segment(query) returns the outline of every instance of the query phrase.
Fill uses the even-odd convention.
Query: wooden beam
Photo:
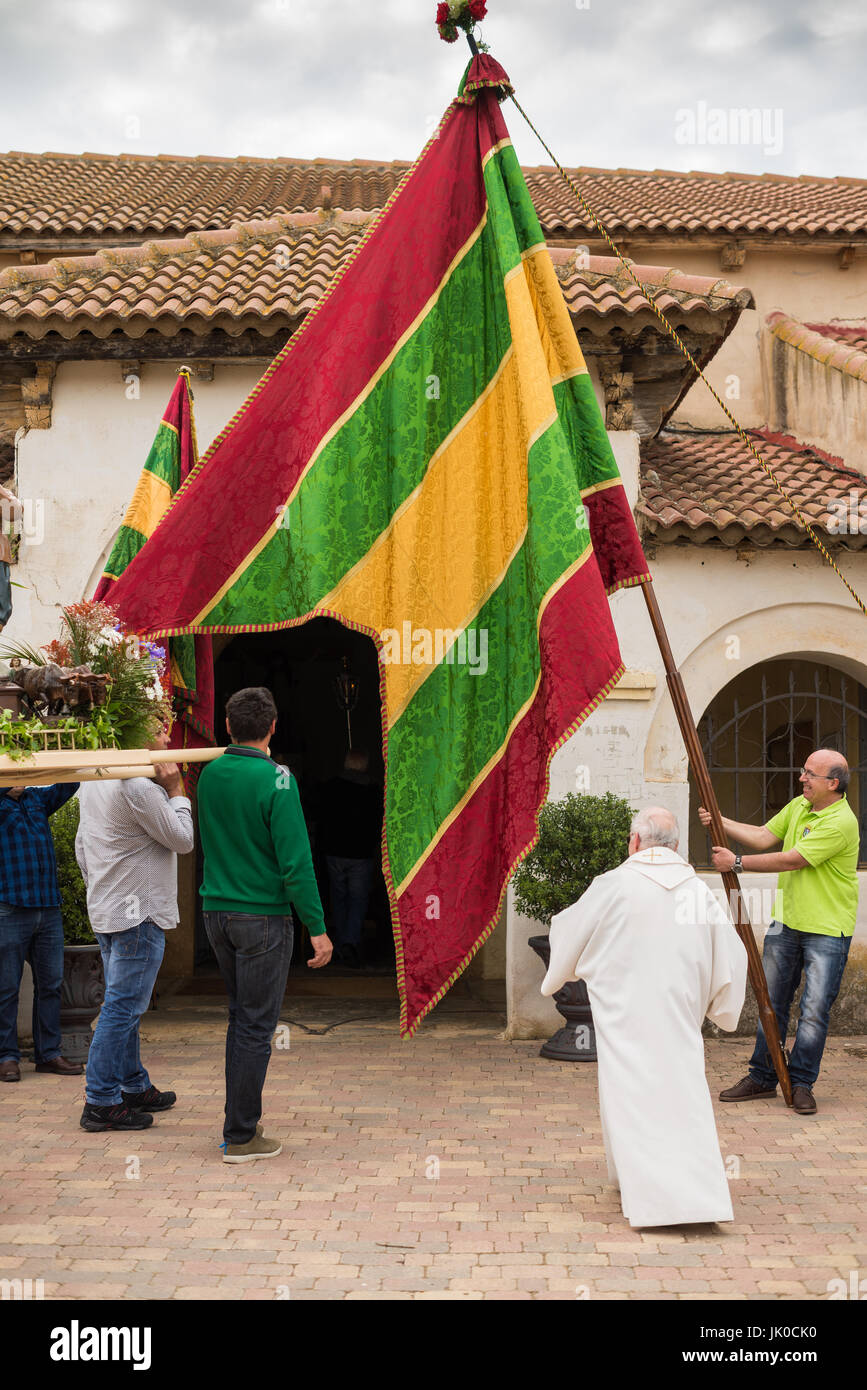
[[[232,360],[271,363],[300,321],[282,326],[271,336],[248,330],[236,337],[217,330],[199,336],[185,329],[168,338],[158,333],[149,333],[134,340],[120,333],[101,338],[85,333],[68,340],[52,334],[40,340],[31,339],[21,332],[0,342],[0,362],[43,363],[65,361],[112,360],[127,361],[133,353],[142,361],[196,361]]]
[[[49,429],[51,425],[53,382],[57,365],[53,362],[38,361],[35,374],[31,377],[23,377],[21,381],[21,392],[24,409],[25,423],[28,429]]]

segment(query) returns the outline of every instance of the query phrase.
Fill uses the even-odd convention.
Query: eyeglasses
[[[825,775],[817,774],[803,767],[799,769],[800,776],[805,776],[811,779],[828,780],[835,780]]]

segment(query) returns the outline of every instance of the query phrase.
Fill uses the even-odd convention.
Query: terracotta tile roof
[[[225,230],[193,234],[181,240],[158,241],[101,252],[93,256],[57,259],[35,267],[9,267],[0,274],[0,337],[8,338],[18,331],[38,339],[53,331],[69,339],[86,332],[102,338],[118,330],[135,339],[155,327],[169,335],[182,327],[203,334],[217,327],[236,337],[251,327],[268,337],[299,320],[318,302],[329,280],[357,244],[370,217],[363,215],[337,217],[311,213],[251,223]]]
[[[867,353],[867,323],[863,322],[858,324],[834,322],[829,324],[813,323],[805,323],[804,327],[814,331],[824,337]]]
[[[570,312],[575,318],[589,311],[597,317],[615,315],[630,319],[641,313],[653,317],[646,300],[616,257],[581,257],[563,248],[553,247],[551,254]],[[633,272],[648,289],[659,308],[675,322],[698,311],[719,315],[738,315],[743,309],[755,307],[750,289],[732,285],[724,279],[686,274],[670,267],[636,264],[630,261]]]
[[[221,231],[191,234],[187,238],[103,251],[92,256],[56,259],[39,266],[9,267],[0,274],[0,339],[21,332],[35,339],[54,331],[69,339],[83,332],[103,337],[119,329],[134,339],[154,327],[169,335],[181,326],[199,334],[218,327],[235,336],[252,327],[267,335],[298,322],[320,298],[328,281],[349,256],[373,215],[305,213],[246,224]],[[652,320],[653,312],[615,259],[591,257],[578,269],[574,257],[555,249],[558,275],[574,321],[587,322],[617,314],[632,323],[642,313]],[[680,320],[702,313],[720,320],[716,332],[725,335],[743,308],[752,305],[751,291],[711,277],[688,276],[665,267],[636,266],[636,274],[658,294],[659,305]]]
[[[780,311],[776,311],[768,316],[765,321],[772,334],[792,347],[806,354],[830,369],[835,369],[861,380],[867,381],[867,352],[847,341],[842,341],[838,338],[828,337]]]
[[[778,543],[799,547],[811,543],[774,486],[736,433],[666,431],[642,446],[638,513],[644,530],[661,542],[688,540],[696,544],[714,541],[731,547],[746,542],[763,547]],[[829,530],[837,523],[838,509],[828,506],[833,501],[844,502],[847,514],[855,492],[855,509],[862,505],[867,518],[867,479],[835,458],[789,437],[762,431],[748,431],[757,449],[822,538],[856,550],[867,546],[867,535]]]
[[[203,230],[327,206],[368,212],[381,207],[410,166],[407,161],[318,160],[38,153],[0,153],[0,229],[5,241],[50,236],[152,236]],[[843,242],[867,237],[867,180],[656,170],[578,168],[571,170],[584,196],[613,235],[640,234],[645,237],[710,235],[723,237],[831,238]],[[527,166],[524,171],[546,236],[578,240],[599,235],[551,166]]]

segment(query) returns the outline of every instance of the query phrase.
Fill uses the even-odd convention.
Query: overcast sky
[[[465,40],[446,46],[434,29],[435,0],[142,0],[0,0],[4,52],[0,149],[393,159],[414,159],[451,98],[468,55]],[[574,165],[867,176],[867,3],[863,0],[656,0],[491,0],[480,34],[512,77],[517,95],[562,162]],[[550,162],[514,107],[504,109],[520,158],[525,165]],[[760,114],[745,127],[732,108],[754,109]]]

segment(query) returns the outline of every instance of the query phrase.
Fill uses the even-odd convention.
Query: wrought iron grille
[[[744,677],[730,684],[715,699],[699,723],[699,734],[724,815],[745,823],[763,824],[801,791],[799,773],[806,757],[816,748],[829,748],[841,752],[850,765],[849,801],[858,819],[861,834],[860,861],[867,862],[867,689],[836,669],[800,660],[795,664],[771,662],[752,673],[752,691],[747,695]]]

